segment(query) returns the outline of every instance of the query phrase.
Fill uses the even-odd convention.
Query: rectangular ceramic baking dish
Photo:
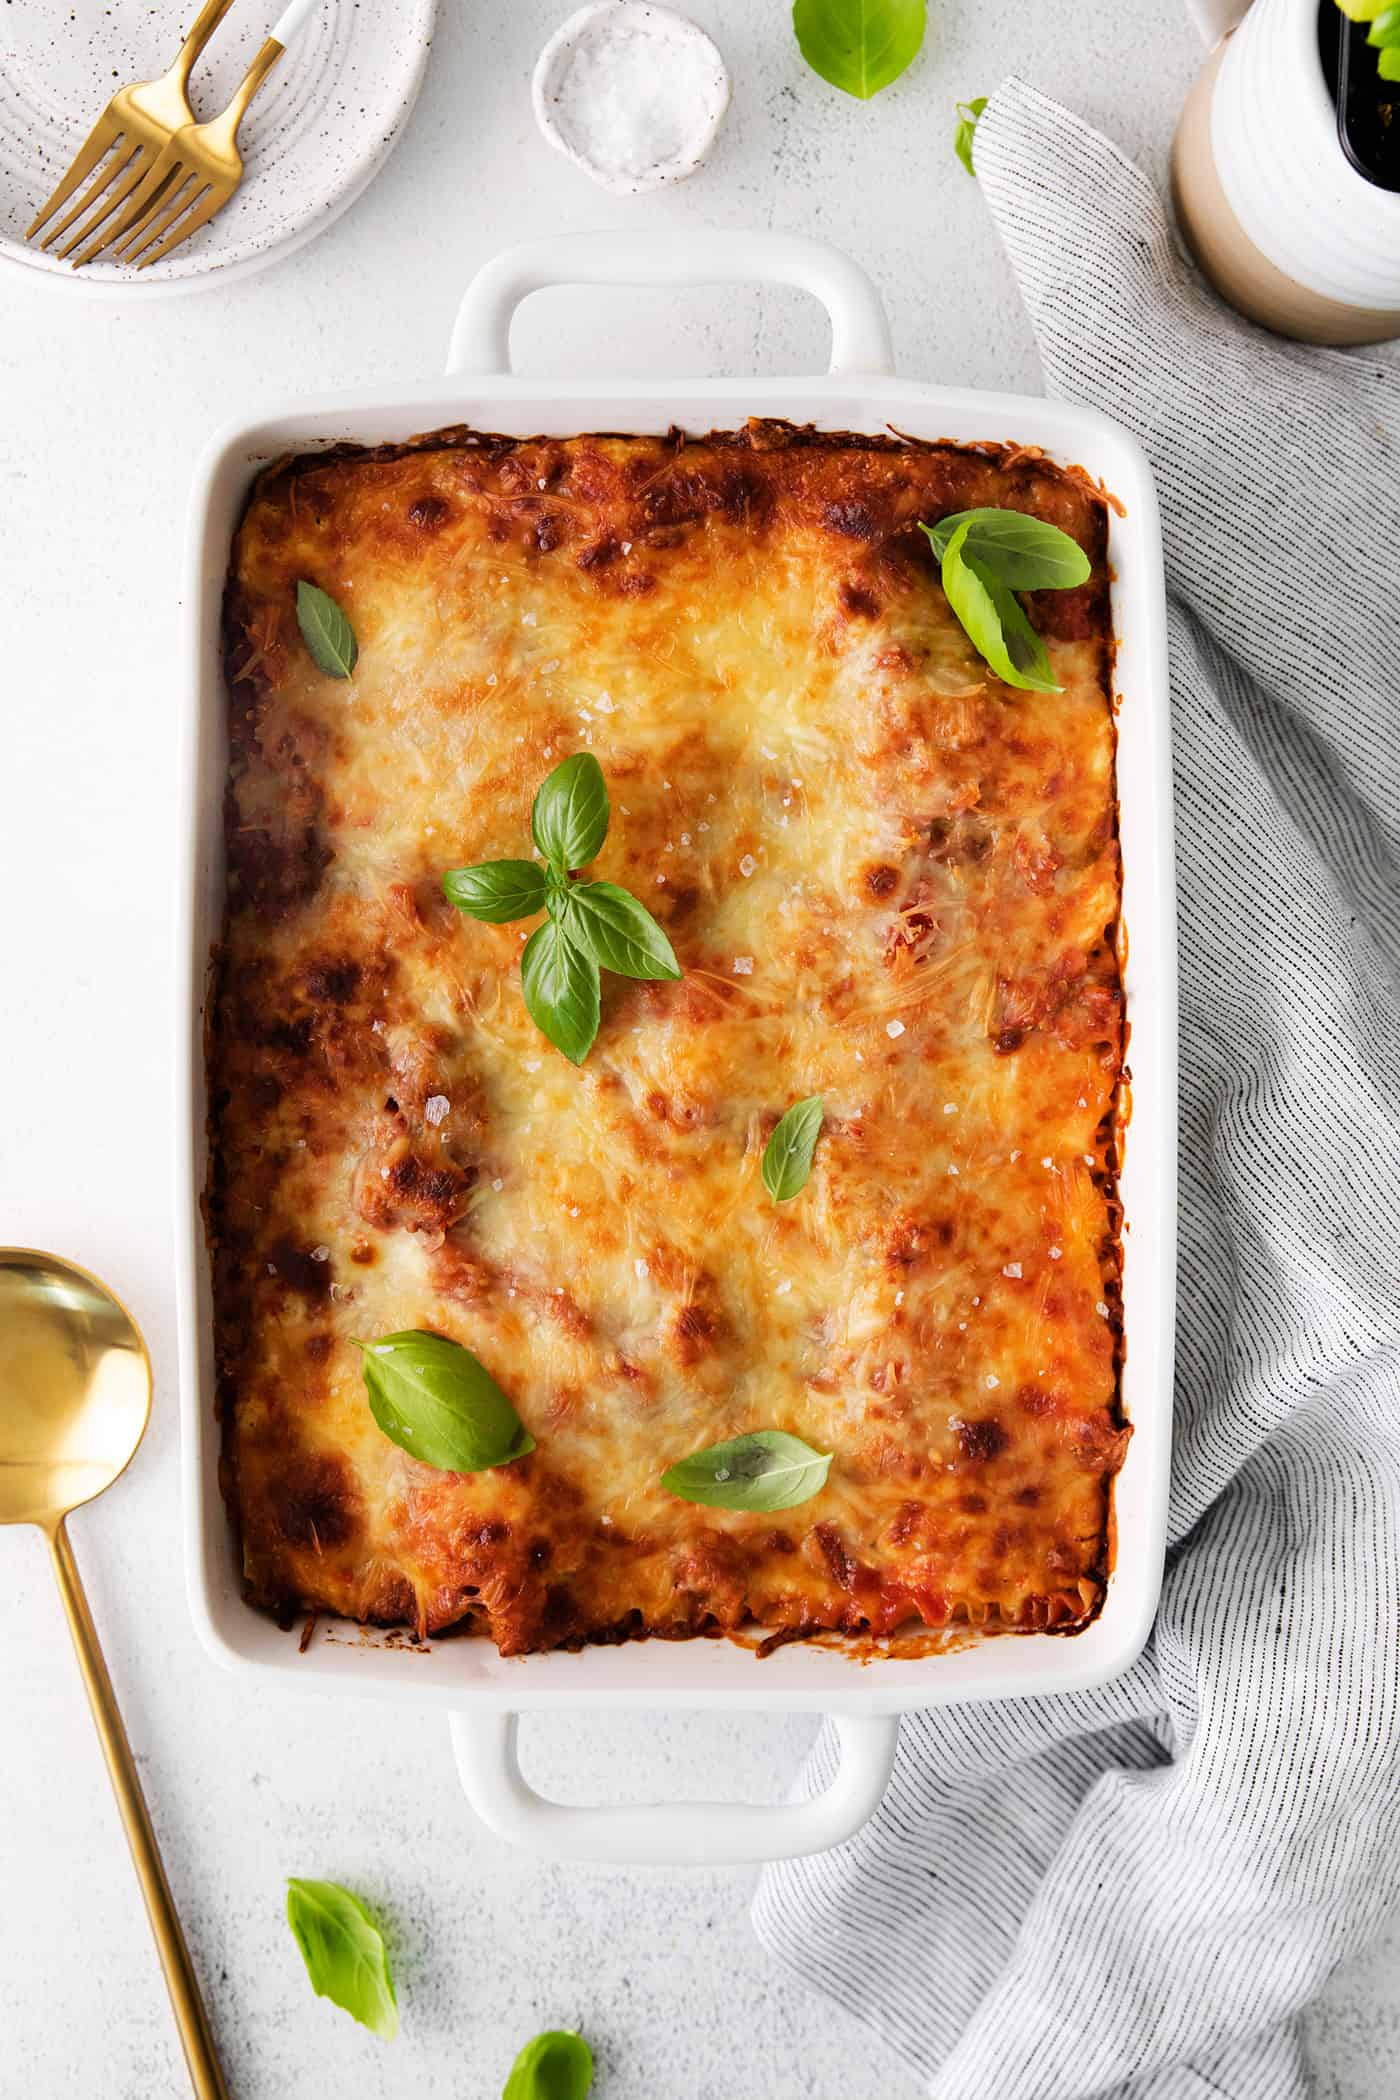
[[[1148,464],[1136,441],[1097,413],[1059,402],[909,382],[892,377],[888,325],[870,280],[836,250],[794,236],[728,233],[697,236],[574,235],[510,250],[481,271],[465,295],[454,329],[446,377],[388,395],[375,391],[305,402],[218,435],[204,454],[195,479],[187,581],[178,1026],[178,1275],[185,1509],[190,1601],[202,1641],[221,1663],[270,1685],[377,1694],[450,1714],[460,1773],[473,1807],[495,1830],[535,1849],[584,1858],[721,1862],[795,1856],[841,1841],[872,1813],[888,1778],[901,1709],[1084,1689],[1124,1671],[1147,1639],[1161,1583],[1170,1446],[1175,1242],[1176,966],[1165,607],[1157,503]],[[1134,1432],[1116,1488],[1117,1557],[1101,1616],[1078,1636],[1004,1635],[941,1654],[868,1660],[826,1645],[790,1644],[763,1659],[730,1640],[655,1641],[504,1660],[487,1639],[457,1638],[417,1650],[401,1636],[324,1623],[307,1649],[243,1602],[230,1527],[219,1489],[209,1277],[200,1206],[206,1161],[203,1043],[210,949],[219,929],[223,882],[221,807],[227,749],[220,641],[221,603],[232,538],[254,474],[271,458],[347,440],[374,446],[458,423],[516,435],[733,427],[754,414],[839,430],[1032,445],[1099,478],[1123,506],[1109,520],[1113,591],[1132,1119],[1123,1161],[1125,1404]],[[573,1706],[794,1709],[831,1714],[841,1735],[842,1765],[831,1790],[811,1801],[779,1806],[670,1802],[627,1808],[567,1807],[542,1800],[524,1782],[514,1753],[520,1711]],[[508,330],[514,309],[531,291],[556,284],[713,284],[776,281],[803,287],[826,305],[833,333],[827,374],[787,379],[540,381],[511,376]]]

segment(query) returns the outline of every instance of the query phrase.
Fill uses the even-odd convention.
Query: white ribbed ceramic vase
[[[1187,101],[1173,151],[1173,187],[1183,230],[1202,266],[1226,298],[1251,317],[1286,334],[1319,342],[1356,343],[1400,337],[1400,194],[1370,184],[1348,162],[1338,138],[1336,112],[1323,75],[1318,45],[1318,0],[1254,0],[1244,18],[1213,55]]]

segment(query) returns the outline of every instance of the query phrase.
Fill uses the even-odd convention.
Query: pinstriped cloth
[[[1400,1890],[1400,372],[1383,355],[1310,350],[1274,339],[1220,308],[1178,258],[1155,190],[1115,147],[1014,79],[993,98],[976,133],[976,171],[1028,303],[1050,392],[1098,406],[1141,436],[1162,493],[1169,583],[1182,948],[1182,1182],[1176,1450],[1167,1581],[1152,1644],[1124,1679],[1099,1692],[906,1717],[887,1801],[864,1832],[834,1853],[768,1870],[755,1902],[758,1935],[793,1970],[878,2030],[944,2100],[1301,2100],[1309,2088],[1297,2014],[1339,1960],[1363,1947]],[[832,1748],[822,1740],[807,1780],[829,1776]]]

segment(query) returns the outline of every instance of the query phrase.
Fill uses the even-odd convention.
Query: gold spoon
[[[149,1415],[152,1379],[146,1344],[129,1313],[99,1280],[71,1263],[35,1250],[0,1247],[0,1524],[34,1523],[48,1539],[54,1571],[161,1960],[197,2100],[229,2100],[207,2019],[123,1725],[65,1527],[66,1514],[102,1493],[123,1472],[140,1443]]]

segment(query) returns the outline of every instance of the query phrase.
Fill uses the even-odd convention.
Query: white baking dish
[[[303,403],[215,438],[195,478],[187,593],[187,697],[183,760],[185,853],[180,914],[179,1319],[189,1586],[195,1624],[220,1662],[272,1684],[383,1695],[450,1713],[462,1781],[476,1811],[499,1832],[535,1848],[585,1858],[722,1862],[791,1856],[839,1842],[870,1815],[888,1778],[901,1709],[1084,1688],[1122,1672],[1144,1644],[1156,1608],[1163,1554],[1171,1424],[1175,1229],[1176,985],[1167,666],[1158,508],[1147,461],[1135,441],[1096,412],[1039,399],[950,389],[894,379],[884,312],[868,279],[846,258],[820,244],[779,235],[571,236],[509,251],[477,275],[457,316],[446,377],[386,396],[375,391]],[[200,1208],[206,1160],[203,1037],[208,960],[221,915],[221,799],[226,759],[219,611],[233,533],[254,472],[271,457],[347,439],[372,445],[459,423],[518,435],[730,427],[757,413],[837,429],[1038,445],[1060,463],[1083,465],[1123,502],[1110,523],[1120,740],[1118,757],[1133,1107],[1124,1168],[1124,1403],[1135,1430],[1116,1489],[1117,1561],[1101,1616],[1079,1636],[1002,1636],[940,1655],[867,1661],[830,1647],[792,1644],[763,1659],[729,1641],[650,1642],[504,1660],[485,1638],[438,1642],[426,1656],[385,1635],[327,1626],[307,1649],[244,1603],[218,1480],[209,1282]],[[835,1786],[818,1800],[775,1807],[694,1802],[619,1809],[565,1807],[541,1800],[522,1780],[515,1755],[515,1717],[525,1709],[572,1706],[798,1709],[835,1715],[844,1753]],[[510,376],[509,329],[513,308],[532,290],[557,283],[667,284],[770,280],[803,286],[825,304],[832,322],[831,371],[816,378],[546,382]]]

